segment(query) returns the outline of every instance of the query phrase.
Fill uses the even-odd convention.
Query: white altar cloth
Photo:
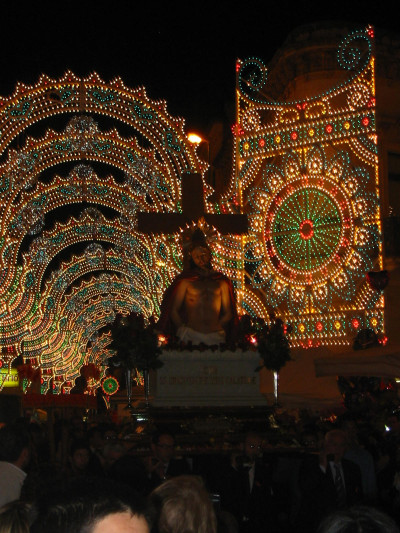
[[[222,352],[209,350],[203,351],[195,350],[191,351],[164,351],[160,358],[165,365],[153,374],[150,392],[153,399],[153,406],[164,407],[178,406],[183,407],[206,406],[251,406],[268,405],[265,398],[260,392],[259,373],[254,370],[260,363],[259,355],[255,352],[238,350],[234,352],[226,351]]]

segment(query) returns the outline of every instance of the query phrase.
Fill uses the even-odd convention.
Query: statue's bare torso
[[[199,278],[194,280],[186,279],[181,280],[177,288],[176,295],[172,306],[171,317],[177,329],[183,326],[186,326],[200,333],[210,333],[222,331],[232,317],[229,287],[227,281],[219,278],[211,268],[210,260],[211,256],[210,251],[204,247],[197,247],[191,253]],[[182,320],[181,308],[184,308],[185,312],[186,322]]]
[[[185,325],[197,331],[204,333],[208,333],[222,330],[231,317],[229,302],[229,290],[227,282],[223,280],[217,280],[204,277],[196,281],[182,280],[178,288],[176,298],[172,311],[172,319],[177,327]],[[187,320],[184,325],[179,313],[182,306],[184,306]]]

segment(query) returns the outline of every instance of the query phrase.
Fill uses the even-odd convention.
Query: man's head
[[[100,427],[96,426],[91,428],[90,429],[87,434],[88,436],[89,443],[92,450],[96,450],[97,451],[101,450],[104,446],[104,439],[102,431]]]
[[[184,237],[184,242],[183,246],[184,250],[184,268],[198,268],[211,269],[211,252],[204,232],[198,226],[194,231],[190,230]]]
[[[329,454],[334,456],[334,461],[337,463],[341,461],[346,450],[347,446],[347,437],[345,432],[339,429],[335,429],[326,433],[324,441],[324,446],[326,454],[329,455]]]
[[[197,246],[190,252],[192,262],[194,266],[203,269],[211,269],[211,253],[208,247],[204,246]]]
[[[75,472],[84,472],[89,464],[90,456],[90,450],[89,443],[84,440],[77,440],[72,443],[69,458],[71,466]]]
[[[346,420],[342,423],[341,428],[346,434],[347,440],[349,444],[354,445],[358,443],[358,429],[357,425],[355,421],[348,419],[350,420]]]
[[[256,461],[257,458],[261,455],[262,451],[262,439],[260,435],[254,432],[250,432],[246,434],[243,445],[243,449],[244,455],[248,457],[252,463]]]
[[[318,533],[382,533],[399,533],[398,527],[395,521],[390,517],[381,511],[373,507],[361,506],[356,506],[349,509],[340,510],[330,514],[322,521],[318,528]]]
[[[119,512],[107,515],[95,523],[91,533],[149,533],[149,528],[146,519],[142,516],[133,515],[130,511],[125,511],[123,512]]]
[[[85,425],[83,420],[82,417],[78,416],[74,416],[70,421],[70,433],[74,439],[80,439],[84,438],[85,432]]]
[[[91,533],[149,533],[149,528],[145,515],[145,508],[144,503],[131,493],[127,487],[115,484],[109,480],[103,483],[100,479],[80,479],[71,482],[62,487],[51,488],[39,498],[35,505],[37,513],[36,519],[31,527],[31,533]]]
[[[126,454],[126,447],[120,442],[116,440],[108,440],[103,449],[103,457],[105,464],[106,469],[110,468],[115,462]]]
[[[172,458],[174,454],[175,450],[175,440],[172,434],[165,432],[160,432],[153,435],[151,447],[154,455],[163,463],[168,463]]]
[[[0,460],[11,463],[20,468],[23,469],[29,464],[30,458],[30,439],[28,431],[19,425],[15,424],[9,424],[0,428]]]

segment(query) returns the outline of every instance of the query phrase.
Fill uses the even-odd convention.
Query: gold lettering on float
[[[226,384],[228,385],[232,384],[233,385],[237,384],[244,385],[256,385],[256,377],[242,376],[237,376],[233,377],[225,376],[171,376],[168,378],[164,377],[160,378],[160,384],[177,385],[222,385]]]
[[[208,375],[216,375],[218,374],[218,370],[217,366],[204,366],[203,369],[203,374]]]

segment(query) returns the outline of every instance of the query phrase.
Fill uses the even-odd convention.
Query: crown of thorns
[[[205,222],[204,218],[200,218],[198,222],[186,227],[182,233],[182,246],[185,257],[194,249],[197,247],[202,247],[209,248],[212,243],[217,239],[217,230],[209,225]]]

